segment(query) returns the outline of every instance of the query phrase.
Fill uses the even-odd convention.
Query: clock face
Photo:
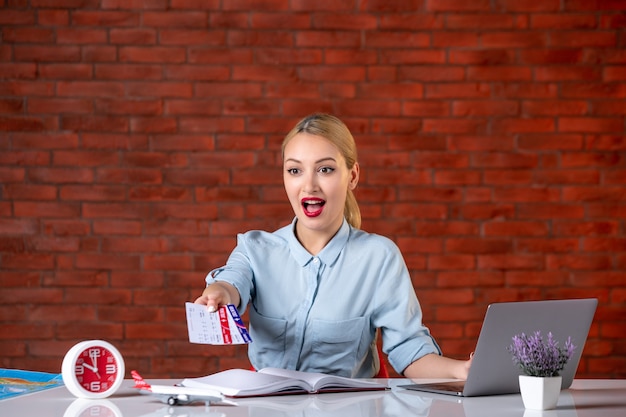
[[[62,376],[67,389],[77,397],[88,398],[105,398],[117,391],[123,381],[125,372],[124,361],[119,351],[108,342],[100,340],[92,340],[78,343],[71,348],[65,356],[62,366]]]
[[[91,392],[97,393],[109,390],[115,382],[119,371],[119,367],[116,358],[110,350],[102,346],[91,346],[86,348],[79,353],[75,362],[75,370],[76,378],[83,388]]]

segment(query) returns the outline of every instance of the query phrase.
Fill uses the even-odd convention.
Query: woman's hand
[[[193,303],[206,305],[209,312],[215,312],[222,306],[229,304],[239,305],[240,301],[239,294],[235,287],[228,283],[220,281],[209,285],[204,290],[201,296],[196,299]]]
[[[458,360],[434,354],[428,354],[409,365],[403,372],[404,376],[408,378],[450,378],[466,380],[472,363],[473,354],[470,354],[469,360]]]

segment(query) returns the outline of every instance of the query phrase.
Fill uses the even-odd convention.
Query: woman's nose
[[[310,193],[314,192],[319,190],[319,185],[317,181],[317,176],[314,174],[308,174],[305,176],[304,187],[304,191]]]

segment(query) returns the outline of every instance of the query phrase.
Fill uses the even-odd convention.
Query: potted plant
[[[523,374],[519,376],[520,391],[524,405],[527,409],[543,410],[552,409],[556,407],[561,387],[561,378],[560,374],[571,357],[575,349],[569,336],[562,348],[549,331],[546,341],[540,331],[536,331],[531,335],[519,334],[512,337],[513,342],[508,349],[512,356],[513,360],[519,367]]]

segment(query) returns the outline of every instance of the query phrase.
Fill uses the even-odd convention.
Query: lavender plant
[[[553,337],[550,331],[547,336],[547,341],[544,341],[540,331],[535,331],[533,335],[527,335],[523,333],[516,335],[512,338],[513,343],[508,347],[508,351],[512,354],[513,360],[520,368],[524,374],[530,376],[547,377],[558,376],[565,366],[576,348],[572,343],[570,336],[563,347],[559,347],[559,343]]]

